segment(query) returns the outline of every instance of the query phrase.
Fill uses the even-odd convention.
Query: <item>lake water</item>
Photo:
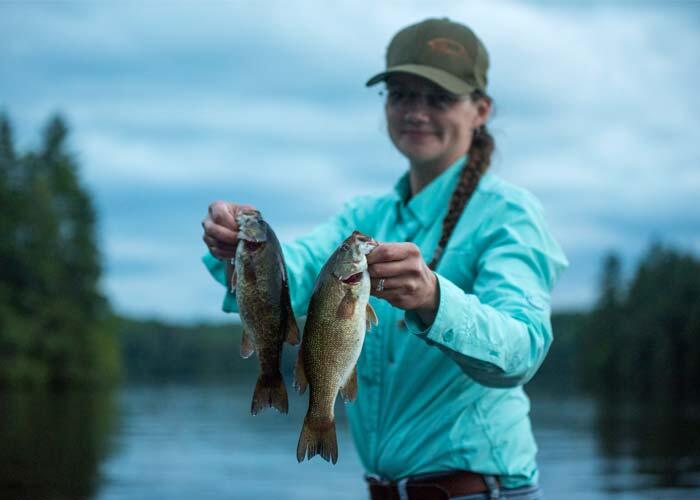
[[[115,500],[164,499],[168,500],[215,499],[366,499],[362,473],[342,412],[339,416],[339,460],[335,467],[318,458],[298,465],[294,455],[307,399],[291,395],[289,416],[267,411],[253,418],[249,413],[252,384],[220,386],[127,386],[113,393],[75,393],[59,395],[0,394],[0,499],[84,499]],[[557,399],[533,396],[533,425],[540,449],[541,485],[549,499],[700,499],[700,415],[694,414],[672,415],[647,408],[603,409],[585,398]]]

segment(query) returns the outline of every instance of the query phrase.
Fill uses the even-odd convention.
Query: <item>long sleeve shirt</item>
[[[403,311],[376,297],[370,299],[380,324],[367,333],[357,367],[359,388],[357,401],[347,407],[354,442],[367,473],[390,479],[437,471],[466,470],[499,476],[504,487],[517,487],[537,483],[536,448],[529,420],[529,400],[522,387],[537,371],[551,343],[550,291],[562,270],[569,264],[547,227],[540,204],[532,195],[488,172],[483,176],[458,222],[435,271],[439,288],[439,306],[432,326],[423,324],[416,313]],[[448,202],[465,160],[461,159],[411,198],[407,174],[400,179],[393,192],[381,197],[362,197],[349,202],[340,213],[308,235],[283,246],[294,312],[299,317],[305,315],[315,280],[324,262],[355,228],[381,242],[414,242],[427,261],[437,245]],[[216,279],[224,283],[223,264],[208,254],[203,260]],[[235,295],[226,293],[223,310],[236,312]]]

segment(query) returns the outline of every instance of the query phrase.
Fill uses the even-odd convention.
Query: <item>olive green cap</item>
[[[386,69],[368,80],[366,85],[370,86],[386,80],[391,74],[404,73],[416,75],[425,78],[456,95],[466,95],[476,90],[486,93],[489,58],[485,47],[471,29],[464,25],[442,17],[442,19],[428,19],[404,28],[395,35],[388,46],[386,57]]]

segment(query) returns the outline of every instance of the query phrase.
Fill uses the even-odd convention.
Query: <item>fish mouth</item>
[[[356,285],[360,283],[363,277],[364,272],[360,272],[351,275],[345,278],[341,278],[341,281],[346,284],[351,285]]]
[[[244,248],[248,251],[252,252],[258,250],[264,246],[266,242],[264,241],[259,241],[243,240],[244,244]]]

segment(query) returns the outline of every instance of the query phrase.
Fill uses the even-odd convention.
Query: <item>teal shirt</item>
[[[536,373],[552,341],[550,318],[550,291],[568,261],[547,227],[540,204],[531,194],[506,182],[491,173],[485,173],[460,219],[436,269],[440,300],[433,325],[424,325],[415,313],[403,311],[376,297],[370,299],[380,323],[367,333],[358,365],[359,398],[347,408],[356,448],[367,472],[391,479],[430,472],[460,469],[497,475],[506,488],[537,483],[536,448],[529,420],[529,400],[521,386]],[[304,317],[316,277],[329,255],[355,228],[381,242],[415,242],[426,260],[430,260],[440,235],[442,221],[464,159],[458,161],[411,199],[407,174],[401,178],[393,192],[381,197],[362,197],[349,202],[340,213],[308,235],[283,246],[295,315]],[[224,283],[222,263],[208,254],[203,260],[217,280]],[[227,292],[222,309],[236,312],[235,296]]]

